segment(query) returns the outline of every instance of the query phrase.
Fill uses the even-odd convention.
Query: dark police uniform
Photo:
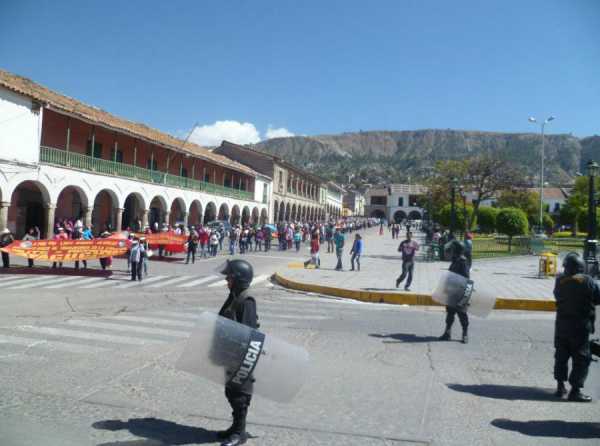
[[[249,296],[247,289],[233,289],[219,312],[219,315],[255,329],[258,328],[258,321],[256,309],[256,302],[254,298]],[[226,385],[225,392],[226,397],[232,408],[233,424],[229,429],[220,435],[224,438],[231,433],[240,434],[245,434],[246,420],[247,413],[251,402],[253,387],[252,378],[249,378],[241,389],[234,389]]]
[[[589,336],[594,333],[595,317],[595,305],[600,305],[600,287],[590,276],[583,274],[560,274],[556,279],[554,293],[556,299],[555,346],[555,354],[554,377],[560,383],[568,380],[572,387],[572,392],[584,387],[584,383],[587,376],[591,358]],[[572,358],[572,368],[570,376],[568,376],[568,359]]]
[[[467,308],[446,306],[446,328],[443,334],[439,339],[442,340],[450,340],[451,329],[455,319],[457,314],[463,331],[462,340],[463,344],[468,342],[468,329],[469,321],[466,309]],[[470,271],[466,257],[464,255],[464,246],[457,240],[453,240],[450,242],[450,247],[452,251],[452,259],[449,271],[462,276],[468,279],[470,278]]]

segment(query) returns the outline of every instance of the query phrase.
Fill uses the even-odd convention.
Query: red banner
[[[185,252],[185,244],[187,241],[187,235],[178,235],[173,232],[161,232],[159,233],[153,233],[145,234],[139,233],[135,234],[137,238],[145,237],[150,248],[157,249],[161,245],[164,247],[165,251],[176,253]]]
[[[44,240],[22,241],[15,241],[1,250],[14,255],[37,260],[60,261],[68,261],[87,260],[103,258],[121,255],[127,252],[130,244],[127,240],[111,239],[96,239],[92,240]]]

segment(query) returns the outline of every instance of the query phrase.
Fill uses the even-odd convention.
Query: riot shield
[[[200,315],[197,325],[191,334],[181,356],[176,363],[176,369],[200,376],[218,384],[246,390],[248,385],[253,385],[253,393],[278,402],[290,402],[299,391],[307,375],[309,358],[306,350],[262,333],[249,327],[211,313],[205,312]]]
[[[439,303],[452,307],[462,308],[466,308],[468,313],[483,318],[487,317],[494,307],[496,299],[491,292],[474,283],[473,281],[453,272],[445,271],[442,276],[437,287],[433,292],[432,299]]]

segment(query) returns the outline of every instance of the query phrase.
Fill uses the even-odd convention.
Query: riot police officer
[[[468,262],[464,254],[464,246],[460,241],[453,239],[445,245],[444,249],[446,258],[451,257],[451,264],[448,270],[462,276],[468,279],[470,276]],[[468,343],[468,329],[469,321],[466,309],[465,307],[456,307],[446,306],[446,327],[444,333],[439,338],[439,340],[446,341],[451,339],[451,329],[457,314],[462,328],[462,343]]]
[[[577,253],[570,253],[565,257],[563,264],[564,272],[558,275],[555,283],[554,294],[556,301],[555,342],[555,355],[554,376],[557,382],[556,396],[562,398],[567,392],[564,382],[568,379],[571,387],[568,397],[569,401],[590,402],[592,398],[580,392],[587,376],[591,357],[589,335],[594,332],[595,316],[595,305],[600,305],[600,286],[589,276],[583,273],[586,267],[583,260]],[[568,361],[570,357],[572,361],[572,370],[568,377]]]
[[[229,296],[220,310],[219,315],[255,329],[258,328],[258,322],[255,299],[249,295],[249,288],[253,278],[253,268],[246,260],[228,260],[219,272],[226,276],[227,284],[230,291]],[[229,429],[217,432],[217,437],[223,441],[222,446],[235,446],[243,444],[247,441],[248,436],[246,432],[246,418],[252,395],[253,388],[252,379],[249,379],[240,390],[226,384],[225,393],[227,399],[232,408],[233,422]]]

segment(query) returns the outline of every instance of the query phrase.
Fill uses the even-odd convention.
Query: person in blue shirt
[[[336,228],[334,236],[334,241],[336,248],[336,254],[338,261],[335,270],[340,271],[342,270],[342,258],[344,245],[345,241],[345,235],[341,232],[340,228]]]
[[[351,271],[355,271],[354,263],[356,259],[357,265],[357,270],[360,271],[360,257],[363,251],[363,247],[364,243],[360,234],[357,233],[350,253],[352,255],[351,260]]]
[[[94,238],[92,232],[91,228],[90,226],[86,226],[82,233],[84,241],[85,240],[91,240]]]

